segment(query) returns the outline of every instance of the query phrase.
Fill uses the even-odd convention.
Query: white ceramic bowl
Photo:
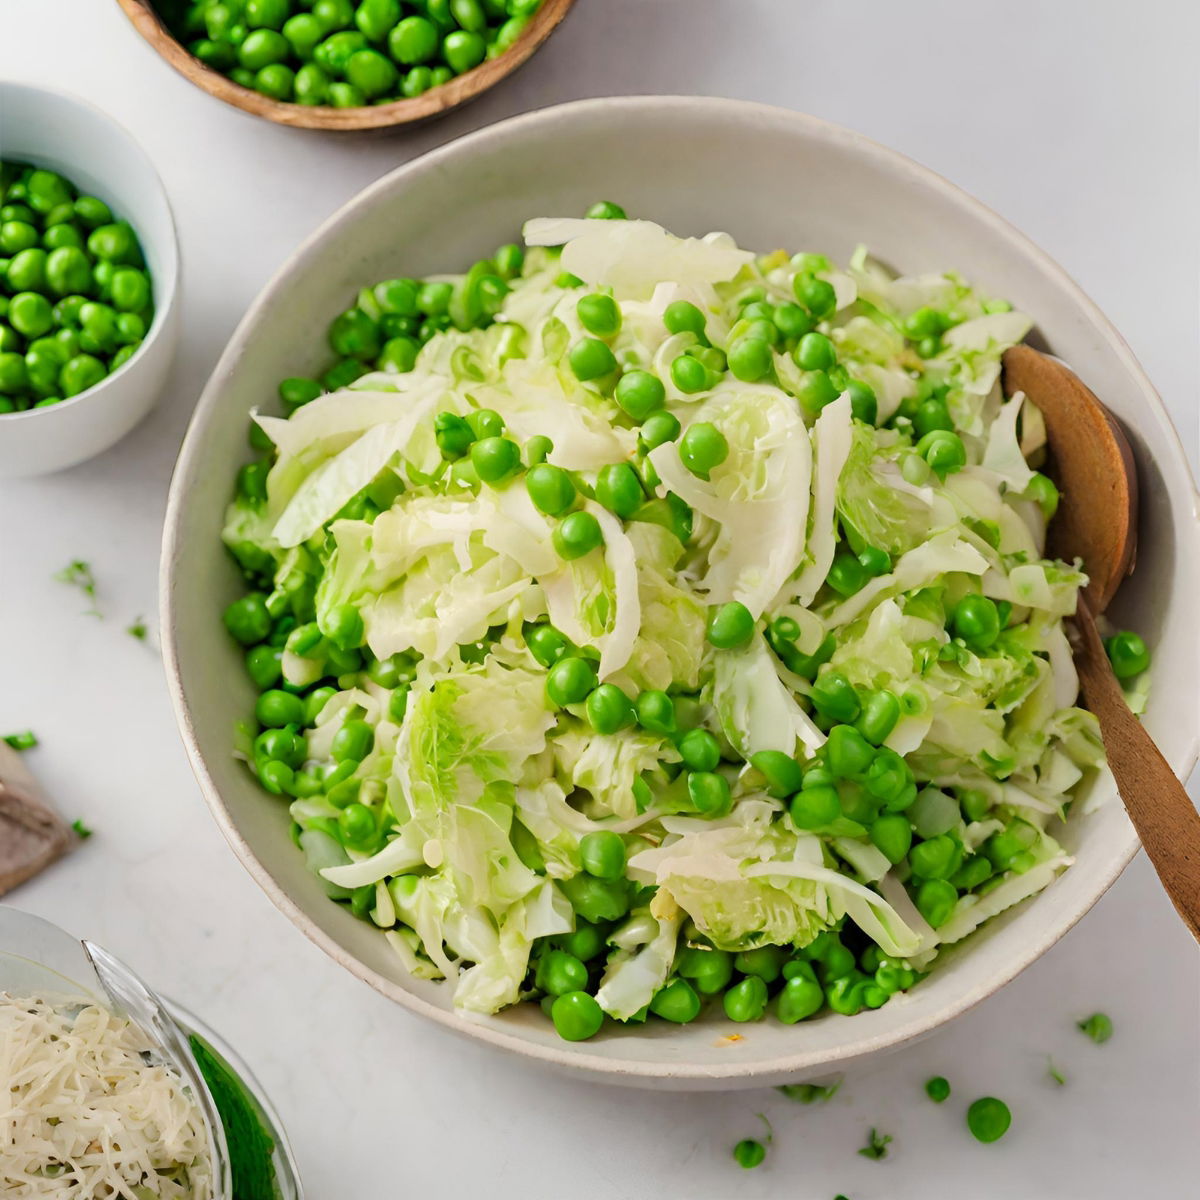
[[[244,459],[247,410],[272,403],[277,379],[318,369],[324,352],[321,332],[362,285],[387,277],[458,269],[514,237],[530,215],[576,215],[597,198],[609,198],[684,235],[727,229],[743,246],[818,248],[844,260],[861,240],[895,268],[912,271],[954,268],[1035,315],[1043,342],[1070,363],[1127,426],[1142,471],[1143,501],[1139,567],[1114,606],[1116,617],[1142,631],[1155,651],[1154,687],[1145,720],[1174,769],[1184,773],[1197,758],[1197,662],[1200,634],[1193,608],[1200,586],[1197,498],[1177,436],[1147,378],[1116,331],[1060,268],[996,215],[930,171],[853,133],[803,115],[740,102],[692,98],[630,98],[579,102],[532,113],[464,138],[386,176],[331,218],[296,252],[255,303],[236,332],[199,403],[174,476],[166,524],[161,596],[165,655],[173,699],[188,753],[214,815],[239,857],[279,907],[333,958],[401,1005],[490,1044],[603,1080],[672,1088],[759,1086],[827,1072],[926,1034],[991,994],[1055,943],[1097,900],[1131,859],[1138,841],[1115,795],[1098,813],[1071,822],[1064,838],[1078,862],[1033,903],[1008,914],[957,950],[908,995],[850,1019],[831,1015],[789,1028],[772,1021],[737,1028],[742,1040],[724,1039],[735,1028],[716,1021],[679,1028],[656,1023],[574,1044],[563,1042],[533,1005],[475,1021],[454,1015],[446,988],[408,978],[379,933],[327,899],[287,836],[287,807],[263,793],[231,752],[232,724],[253,705],[240,654],[220,626],[219,613],[242,589],[218,536],[235,469]],[[700,148],[709,167],[700,186],[694,167]]]
[[[139,237],[152,283],[155,311],[152,324],[136,354],[95,387],[55,405],[0,416],[0,479],[37,475],[68,467],[104,451],[130,431],[149,411],[161,393],[179,336],[177,293],[179,266],[175,229],[166,193],[150,159],[130,133],[90,103],[53,91],[0,80],[0,159],[26,161],[60,172],[75,185],[102,198],[119,218],[129,220]]]

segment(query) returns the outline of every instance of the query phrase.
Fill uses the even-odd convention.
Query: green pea
[[[679,435],[681,430],[680,421],[671,413],[664,410],[650,413],[642,425],[639,437],[640,443],[648,450],[675,440]]]
[[[862,702],[862,709],[855,725],[866,740],[876,746],[881,745],[891,733],[898,722],[901,710],[899,699],[890,691],[885,689],[870,693]]]
[[[312,6],[312,14],[320,23],[324,30],[328,33],[347,28],[353,23],[354,9],[351,0],[315,0]]]
[[[811,313],[813,317],[820,319],[831,314],[836,309],[836,293],[833,287],[827,282],[807,273],[800,273],[795,276],[793,282],[793,291],[800,304]]]
[[[278,389],[281,400],[290,408],[297,408],[317,398],[322,392],[322,388],[316,380],[300,377],[293,377],[283,380],[279,385]]]
[[[238,63],[246,70],[257,72],[270,65],[283,63],[287,58],[291,48],[288,41],[283,34],[273,29],[259,28],[249,32],[238,48]]]
[[[332,34],[317,45],[314,51],[314,61],[330,74],[345,77],[351,59],[357,53],[368,48],[368,41],[361,32],[344,30]]]
[[[562,468],[544,463],[533,466],[527,473],[525,481],[527,491],[533,504],[546,515],[557,516],[567,511],[575,501],[576,489],[569,473]]]
[[[665,389],[662,383],[655,375],[643,370],[632,370],[624,374],[617,382],[614,395],[618,405],[632,420],[641,423],[654,412],[662,407],[665,399]]]
[[[679,453],[685,467],[700,478],[707,479],[712,469],[724,462],[729,456],[729,446],[727,440],[716,426],[708,422],[695,422],[682,435]]]
[[[701,995],[712,995],[721,991],[728,985],[733,973],[733,957],[729,952],[701,947],[684,947],[679,953],[676,963],[676,969],[679,975],[689,980]]]
[[[812,699],[819,712],[833,720],[848,724],[852,723],[860,713],[860,703],[856,692],[846,677],[838,671],[831,670],[820,673],[813,686]]]
[[[564,1040],[575,1041],[587,1040],[599,1032],[604,1020],[604,1012],[594,998],[583,990],[576,990],[557,996],[551,1008],[551,1018],[558,1033]]]
[[[117,338],[127,346],[137,345],[146,335],[147,329],[145,320],[136,312],[120,312],[116,319]],[[268,444],[258,448],[265,449],[270,449],[273,444],[267,439]],[[64,330],[59,333],[75,335],[72,331]],[[253,428],[258,429],[256,424]]]
[[[414,66],[405,73],[401,81],[400,90],[402,96],[410,99],[421,95],[434,86],[432,70],[425,66]]]
[[[330,326],[328,338],[331,347],[338,356],[356,358],[366,361],[376,359],[381,349],[378,325],[360,309],[352,308],[339,315]]]
[[[593,293],[581,297],[576,306],[577,315],[583,328],[589,333],[599,338],[610,338],[619,331],[621,324],[621,312],[616,302],[611,296],[601,293]]]
[[[290,0],[246,0],[243,8],[244,20],[249,28],[267,28],[277,30],[281,28],[290,10]]]
[[[738,601],[731,601],[710,609],[707,624],[707,636],[709,643],[720,649],[732,649],[746,645],[752,638],[755,627],[755,619],[745,605]]]
[[[571,992],[581,991],[587,984],[588,971],[583,961],[571,954],[559,949],[552,949],[543,954],[536,973],[536,984],[549,996],[559,996]]]
[[[719,764],[721,758],[720,745],[715,736],[707,730],[697,728],[689,731],[679,740],[678,747],[684,766],[693,771],[704,772],[714,771]]]
[[[701,1001],[699,996],[690,984],[683,978],[675,978],[656,993],[650,1002],[650,1011],[660,1018],[678,1024],[685,1024],[697,1019],[701,1009]]]
[[[689,332],[701,337],[705,335],[706,318],[699,308],[689,301],[680,300],[670,303],[663,313],[663,323],[669,333],[674,334]]]
[[[343,650],[349,650],[362,645],[364,634],[364,624],[362,616],[358,609],[351,603],[344,603],[334,607],[330,610],[322,627],[322,632],[334,645]]]
[[[728,354],[728,366],[732,374],[741,381],[755,382],[769,375],[773,367],[774,361],[771,344],[763,338],[744,335],[731,345]]]
[[[842,813],[841,805],[838,792],[834,787],[827,785],[810,786],[806,783],[804,787],[793,795],[789,804],[789,811],[793,821],[799,829],[808,830],[819,829],[835,821]]]
[[[488,437],[474,442],[470,449],[470,458],[481,480],[496,485],[520,468],[520,447],[508,437]]]
[[[37,229],[27,221],[9,220],[0,225],[0,252],[11,257],[24,250],[37,246],[39,238]]]
[[[800,789],[803,781],[801,768],[795,760],[784,752],[775,750],[764,750],[752,754],[749,761],[764,777],[768,794],[779,799],[785,798]]]
[[[487,48],[484,39],[477,33],[461,30],[447,34],[442,44],[442,52],[448,65],[456,74],[462,74],[479,65],[485,57]]]
[[[888,859],[894,866],[902,861],[909,851],[912,840],[912,829],[907,817],[898,813],[889,813],[877,817],[870,826],[870,837],[872,842]]]
[[[65,397],[75,396],[97,385],[107,376],[107,369],[101,361],[88,354],[79,354],[69,360],[62,368],[59,378],[60,386]]]
[[[919,405],[912,419],[914,428],[922,440],[930,434],[937,432],[952,433],[955,429],[944,400],[930,398]],[[918,452],[925,454],[918,442]]]
[[[727,814],[732,806],[731,790],[728,782],[724,776],[714,772],[701,772],[693,771],[688,774],[687,783],[689,799],[694,809],[702,815],[715,817]]]
[[[0,354],[0,395],[12,396],[22,394],[29,385],[28,372],[24,356],[15,352],[7,351]]]
[[[1043,474],[1034,472],[1026,488],[1024,495],[1028,498],[1038,503],[1042,510],[1044,518],[1048,521],[1056,514],[1060,497],[1059,491],[1053,481]]]
[[[344,807],[337,820],[339,833],[344,844],[353,848],[360,848],[368,846],[375,840],[377,833],[376,818],[369,808],[358,802],[351,802]]]
[[[595,492],[596,500],[616,516],[629,520],[646,499],[636,472],[628,462],[604,466],[598,474]]]
[[[931,307],[925,306],[917,309],[911,313],[904,319],[903,328],[906,335],[910,340],[918,341],[926,337],[939,335],[946,327],[946,323],[941,313]]]
[[[528,628],[525,633],[526,645],[535,659],[544,667],[550,668],[568,653],[572,649],[570,641],[558,630],[549,624],[537,624]]]
[[[608,880],[620,879],[624,874],[626,858],[625,846],[620,836],[612,831],[603,830],[589,833],[581,838],[579,846],[582,868],[589,874],[597,878]]]
[[[859,559],[851,554],[843,552],[836,555],[830,566],[826,582],[834,591],[843,596],[850,596],[862,588],[869,578],[868,572]]]
[[[150,282],[145,272],[133,267],[122,267],[114,273],[111,286],[113,306],[119,310],[135,313],[142,311],[149,305],[151,298]],[[66,287],[62,291],[81,291],[83,287]]]
[[[961,439],[956,433],[943,430],[934,430],[921,438],[916,447],[918,453],[922,455],[938,476],[942,478],[946,475],[957,471],[966,465],[966,451]]]
[[[885,748],[877,752],[862,779],[863,786],[872,796],[883,802],[890,811],[899,811],[901,803],[907,797],[910,804],[915,797],[916,791],[911,770],[901,756]]]
[[[608,881],[583,873],[560,882],[560,886],[578,916],[595,923],[617,920],[629,911],[630,903],[628,886],[624,880]]]
[[[829,730],[824,750],[826,762],[836,778],[852,778],[860,776],[874,759],[875,749],[856,727],[846,724],[837,724]]]
[[[577,656],[569,655],[561,658],[549,669],[546,684],[547,697],[556,707],[582,702],[597,685],[596,673],[592,665],[586,660]]]
[[[685,394],[695,394],[711,387],[713,382],[709,369],[696,358],[683,353],[673,360],[670,369],[672,380],[676,387]]]
[[[455,75],[448,66],[442,65],[433,68],[430,72],[430,82],[429,86],[432,88],[439,87],[450,82]]]
[[[926,879],[920,885],[915,898],[916,905],[921,914],[930,925],[936,929],[945,924],[952,914],[957,903],[957,890],[945,879]]]
[[[301,12],[291,16],[281,25],[281,32],[289,43],[295,56],[307,65],[315,65],[309,63],[316,46],[326,35],[325,27],[312,12]],[[298,82],[300,72],[296,72]]]
[[[962,851],[956,840],[947,834],[939,834],[912,847],[909,853],[909,863],[914,875],[927,879],[946,879],[957,871],[962,861]]]
[[[835,365],[837,358],[836,351],[832,342],[826,335],[813,331],[803,335],[797,345],[794,356],[796,362],[802,369],[812,371],[826,371]]]
[[[423,16],[407,16],[397,23],[387,36],[389,53],[399,63],[408,66],[426,62],[436,55],[439,43],[439,34],[434,24]]]
[[[25,186],[29,205],[38,214],[47,214],[60,205],[71,203],[73,190],[70,185],[60,174],[44,169],[34,169],[25,182]]]
[[[22,292],[42,292],[46,287],[46,269],[48,256],[45,250],[39,247],[21,250],[10,260],[7,271],[7,283],[10,290]]]
[[[963,639],[972,649],[985,650],[994,644],[1000,633],[999,615],[995,603],[988,597],[973,593],[964,597],[955,608],[953,616],[953,627],[955,634]]]
[[[1114,673],[1118,679],[1123,680],[1132,678],[1147,670],[1150,664],[1150,653],[1143,639],[1136,633],[1129,631],[1122,631],[1104,640],[1105,649]]]
[[[353,54],[348,61],[345,69],[348,82],[359,89],[368,100],[381,96],[394,89],[397,81],[397,72],[391,61],[381,53],[373,49],[362,49]]]
[[[271,728],[260,733],[254,743],[255,755],[259,758],[283,762],[294,768],[298,768],[304,761],[306,754],[306,742],[289,728]]]
[[[728,989],[723,996],[723,1006],[727,1017],[736,1022],[743,1023],[760,1019],[765,1014],[768,998],[768,989],[766,983],[757,976],[749,976]]]
[[[281,679],[281,662],[282,652],[279,648],[262,645],[254,647],[247,652],[245,660],[247,671],[255,685],[261,691],[271,688]]]
[[[1113,1033],[1113,1024],[1111,1018],[1103,1013],[1097,1012],[1085,1019],[1077,1022],[1077,1028],[1097,1044],[1102,1044],[1110,1039]]]
[[[827,405],[837,399],[840,392],[826,372],[812,372],[806,377],[797,394],[797,398],[805,412],[814,415],[818,413]]]
[[[290,793],[294,786],[294,770],[285,763],[275,760],[270,760],[262,763],[259,769],[259,779],[265,789],[273,794],[281,794]]]
[[[45,351],[29,350],[25,356],[25,362],[31,388],[38,397],[47,398],[54,394],[61,366],[57,354],[49,353]]]
[[[960,869],[951,876],[950,881],[957,890],[961,892],[971,891],[978,887],[994,874],[992,866],[984,855],[972,855]]]
[[[585,218],[590,219],[623,220],[627,219],[625,210],[619,205],[610,201],[597,201],[588,208],[585,214]],[[515,4],[510,4],[509,11],[516,16],[530,16],[535,9],[527,7],[527,11],[520,11]]]
[[[633,704],[623,690],[614,684],[607,683],[599,686],[587,696],[586,707],[588,719],[595,732],[602,734],[613,734],[633,721]]]
[[[846,389],[850,393],[852,417],[872,426],[876,423],[878,408],[876,394],[871,386],[859,380],[850,380]]]
[[[824,992],[817,980],[795,975],[787,980],[779,993],[776,1004],[776,1017],[785,1024],[793,1024],[817,1013],[824,1005]]]
[[[647,690],[640,693],[635,702],[635,711],[638,724],[650,732],[666,735],[672,734],[678,726],[674,702],[666,692],[659,690]]]
[[[568,360],[574,375],[581,381],[590,381],[603,377],[616,369],[617,363],[612,351],[604,342],[592,337],[584,337],[575,342],[569,351]]]
[[[331,756],[335,762],[352,761],[360,761],[368,755],[374,743],[374,731],[369,724],[361,720],[350,720],[345,722],[334,736],[331,745]]]
[[[288,725],[299,725],[303,722],[305,709],[303,700],[289,692],[278,689],[272,689],[263,692],[259,697],[255,709],[255,716],[262,725],[270,727],[282,727]]]
[[[224,611],[223,621],[227,629],[236,640],[247,646],[256,644],[266,639],[271,630],[271,618],[266,606],[266,597],[260,592],[251,592],[230,604]]]
[[[560,947],[568,954],[585,963],[599,956],[605,949],[604,929],[581,918],[577,918],[573,932],[559,936]]]
[[[255,74],[253,88],[261,94],[270,98],[283,101],[292,98],[295,79],[294,71],[283,63],[273,63],[261,68]]]
[[[993,1097],[984,1097],[974,1101],[967,1110],[966,1121],[969,1131],[981,1143],[990,1143],[999,1140],[1010,1128],[1012,1118],[1010,1108],[1002,1101]]]
[[[443,456],[450,459],[457,459],[468,453],[476,435],[469,422],[452,412],[444,411],[436,415],[434,424],[436,441]]]
[[[760,977],[767,984],[773,983],[781,977],[783,965],[788,956],[786,951],[777,946],[769,945],[737,953],[734,959],[734,969],[744,975]]]
[[[105,202],[94,196],[88,195],[80,195],[75,200],[73,204],[76,216],[85,227],[92,229],[102,225],[112,223],[113,215]]]
[[[560,520],[552,535],[552,542],[559,556],[568,561],[572,561],[587,554],[603,545],[603,533],[597,520],[592,514],[585,511],[576,511],[568,514]]]

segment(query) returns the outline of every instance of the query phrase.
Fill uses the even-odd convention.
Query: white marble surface
[[[467,110],[412,134],[357,141],[286,131],[235,113],[191,88],[142,45],[111,0],[0,0],[0,75],[81,92],[128,124],[158,163],[176,209],[184,259],[184,347],[160,409],[105,457],[59,476],[0,486],[0,729],[35,727],[45,743],[30,759],[71,816],[80,815],[98,832],[83,850],[11,899],[111,948],[234,1040],[280,1106],[314,1200],[408,1195],[445,1196],[792,1197],[813,1200],[956,1196],[980,1200],[1194,1196],[1200,1095],[1197,953],[1141,857],[1081,925],[1015,984],[937,1036],[850,1078],[831,1104],[808,1110],[771,1093],[661,1096],[605,1089],[543,1074],[418,1022],[339,970],[270,906],[221,841],[194,786],[172,721],[156,651],[122,632],[138,613],[153,619],[160,521],[175,449],[207,372],[247,303],[299,239],[345,199],[392,166],[460,133],[519,111],[577,97],[650,91],[728,94],[809,110],[889,142],[966,186],[1053,252],[1117,321],[1164,395],[1194,460],[1197,437],[1197,121],[1194,56],[1200,12],[1190,0],[974,0],[583,0],[564,28],[517,78]],[[1016,1117],[1010,1136],[986,1149],[965,1135],[960,1101],[990,1092],[1009,1099]],[[741,1173],[728,1157],[733,1141],[759,1132],[758,1110],[772,1117],[777,1137],[765,1168]],[[52,578],[73,557],[94,563],[104,621],[84,616],[81,598]],[[1074,1031],[1072,1020],[1099,1007],[1113,1015],[1117,1036],[1099,1048]],[[922,1099],[920,1083],[935,1071],[952,1077],[956,1099],[939,1109]],[[855,1156],[870,1124],[896,1137],[883,1164]],[[1048,1052],[1070,1078],[1061,1090],[1045,1078]]]

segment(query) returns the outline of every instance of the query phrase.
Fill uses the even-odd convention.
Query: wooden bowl
[[[242,86],[198,60],[171,34],[150,0],[116,0],[139,34],[178,72],[201,89],[239,110],[294,128],[345,131],[376,130],[419,122],[441,115],[479,96],[525,63],[559,25],[576,0],[545,0],[514,44],[501,55],[417,97],[382,104],[345,109],[322,106],[308,106],[271,99]]]

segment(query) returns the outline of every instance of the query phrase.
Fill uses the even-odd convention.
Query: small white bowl
[[[123,126],[84,100],[38,87],[0,81],[0,159],[26,161],[58,171],[74,185],[103,199],[120,219],[128,220],[139,238],[152,284],[155,313],[150,328],[135,355],[93,388],[54,405],[0,416],[0,479],[39,475],[68,467],[103,452],[130,431],[148,412],[160,396],[179,338],[178,288],[179,262],[174,222],[166,193],[151,160]]]
[[[1125,425],[1142,475],[1142,507],[1138,567],[1112,606],[1115,621],[1141,631],[1155,652],[1154,682],[1144,721],[1168,760],[1181,775],[1197,760],[1200,634],[1193,606],[1200,587],[1198,499],[1178,437],[1146,376],[1115,329],[1055,263],[999,217],[933,172],[856,134],[801,114],[726,99],[645,97],[576,102],[509,120],[441,148],[379,180],[324,224],[286,263],[241,322],[197,406],[172,483],[161,566],[162,630],[170,688],[188,753],[215,818],[242,861],[282,911],[339,963],[403,1006],[489,1044],[605,1081],[664,1088],[743,1088],[818,1076],[921,1037],[989,996],[1054,944],[1101,896],[1134,855],[1138,840],[1115,794],[1097,812],[1070,820],[1063,838],[1077,863],[1033,902],[1008,912],[952,952],[913,992],[851,1019],[831,1014],[788,1027],[772,1020],[744,1026],[708,1019],[682,1028],[659,1023],[604,1033],[589,1042],[564,1043],[534,1005],[522,1005],[492,1017],[471,1019],[453,1013],[448,988],[408,977],[381,934],[330,901],[289,839],[287,806],[264,793],[232,752],[232,724],[254,704],[239,650],[224,632],[219,613],[244,587],[218,536],[236,468],[245,460],[247,412],[272,403],[278,379],[320,369],[321,333],[362,285],[384,278],[459,269],[515,237],[526,217],[579,214],[594,200],[610,199],[683,235],[726,229],[746,248],[817,249],[845,262],[859,241],[902,272],[954,269],[1034,316],[1041,343],[1069,362]]]

